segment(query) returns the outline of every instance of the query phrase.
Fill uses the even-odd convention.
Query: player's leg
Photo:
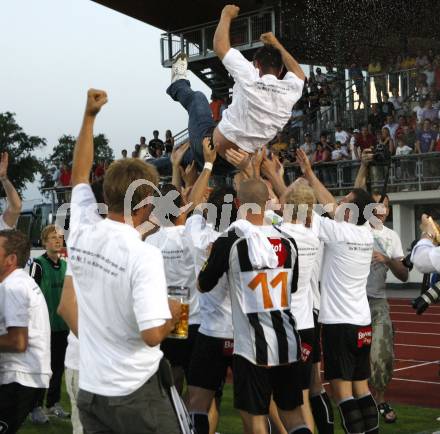
[[[185,109],[188,113],[189,117],[188,124],[189,139],[194,158],[200,170],[203,166],[203,153],[202,142],[204,137],[211,135],[216,125],[212,117],[212,113],[206,96],[201,92],[192,90],[189,82],[186,78],[186,74],[187,62],[186,58],[178,57],[172,67],[173,79],[177,79],[168,87],[167,92],[173,100],[178,101]]]
[[[365,429],[365,434],[379,434],[379,415],[376,403],[373,397],[370,392],[367,380],[353,382],[353,387],[354,395],[356,399],[363,418],[364,425]]]
[[[394,353],[393,349],[394,341],[394,334],[390,316],[388,303],[386,299],[370,299],[370,306],[372,321],[373,338],[372,340],[370,358],[371,370],[370,383],[375,392],[374,396],[380,410],[386,422],[390,423],[396,421],[396,415],[393,409],[385,402],[385,392],[392,378],[394,359]]]
[[[272,397],[270,404],[269,413],[270,434],[287,434],[287,431],[285,430],[284,425],[279,415],[277,407]]]

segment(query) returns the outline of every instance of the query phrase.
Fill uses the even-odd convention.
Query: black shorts
[[[301,368],[299,362],[286,365],[277,366],[268,368],[255,365],[246,359],[238,355],[233,355],[234,402],[234,408],[244,411],[253,415],[268,415],[272,395],[277,407],[285,411],[291,411],[303,404],[303,397],[301,385]]]
[[[341,379],[348,381],[360,381],[370,378],[370,354],[372,335],[371,326],[360,326],[349,324],[336,324],[332,325],[322,324],[322,338],[324,361],[324,376],[326,380]]]
[[[318,314],[314,312],[313,314],[315,327],[314,339],[313,343],[312,362],[313,364],[321,362],[322,347],[321,346],[321,325],[318,321]]]
[[[222,389],[226,379],[228,367],[232,367],[232,363],[233,341],[226,339],[213,337],[198,333],[191,360],[188,377],[188,385],[202,388],[218,392]]]
[[[310,388],[311,373],[312,371],[313,353],[314,349],[313,347],[315,339],[315,329],[313,328],[298,331],[301,339],[301,355],[300,368],[301,372],[300,375],[302,390],[305,390]]]
[[[166,338],[161,344],[161,349],[163,352],[165,357],[170,363],[172,367],[182,367],[185,373],[186,378],[188,378],[188,374],[189,366],[198,332],[199,324],[192,325],[189,325],[188,335],[187,339]]]

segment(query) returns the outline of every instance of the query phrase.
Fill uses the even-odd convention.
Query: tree
[[[8,152],[9,156],[9,161],[8,176],[19,193],[23,190],[28,182],[33,182],[37,174],[41,173],[43,169],[43,161],[35,156],[34,152],[46,146],[46,140],[37,136],[28,136],[17,123],[15,119],[15,114],[10,112],[0,113],[0,152]],[[3,196],[3,191],[0,195]]]
[[[76,138],[70,135],[63,135],[58,140],[58,144],[54,146],[52,153],[49,157],[45,159],[45,165],[42,179],[41,188],[43,188],[51,186],[51,175],[50,170],[52,167],[59,168],[64,164],[71,166],[73,161],[73,154]],[[108,140],[104,134],[99,134],[94,137],[94,161],[104,160],[110,162],[114,161],[114,154],[112,149],[109,145]]]

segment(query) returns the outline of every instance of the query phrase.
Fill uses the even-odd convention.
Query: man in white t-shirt
[[[386,283],[387,273],[390,269],[395,277],[404,282],[408,280],[408,270],[403,264],[401,260],[404,256],[401,242],[397,233],[384,225],[389,213],[389,199],[386,195],[380,207],[374,212],[378,220],[377,225],[371,227],[374,240],[374,249],[370,271],[367,283],[367,294],[371,313],[373,334],[370,357],[371,369],[370,383],[374,390],[379,411],[387,423],[393,423],[396,419],[395,412],[385,400],[385,392],[392,378],[394,361],[394,332],[389,311],[389,307],[386,296]],[[373,198],[378,204],[381,199],[381,194],[373,193]]]
[[[322,184],[316,176],[306,155],[300,149],[297,153],[297,159],[305,177],[313,189],[319,202],[326,207],[327,214],[334,215],[335,219],[320,217],[319,237],[325,244],[325,252],[322,267],[321,296],[319,320],[322,324],[322,337],[324,360],[324,375],[331,385],[341,416],[344,429],[349,433],[364,433],[375,434],[379,432],[379,422],[376,404],[369,390],[370,364],[369,359],[372,339],[371,318],[366,291],[366,287],[373,250],[373,237],[367,224],[366,213],[367,207],[373,203],[373,198],[363,189],[354,189],[337,205],[333,196]]]
[[[79,390],[77,402],[85,432],[166,433],[180,433],[177,419],[159,372],[162,355],[159,345],[175,326],[180,316],[180,303],[167,300],[167,290],[162,257],[157,249],[144,243],[141,238],[141,233],[150,216],[153,187],[159,178],[153,167],[138,159],[118,160],[109,167],[104,177],[103,190],[108,208],[108,217],[94,223],[85,219],[93,193],[89,184],[89,169],[93,159],[93,126],[97,114],[107,101],[106,92],[89,89],[83,124],[74,151],[70,229],[68,240],[69,261],[78,304],[78,323],[80,351],[80,367]]]
[[[226,5],[223,10],[214,36],[213,49],[235,81],[233,91],[232,104],[223,112],[222,119],[217,127],[213,119],[207,98],[203,93],[193,91],[187,78],[187,60],[185,55],[179,55],[172,67],[172,83],[167,90],[168,94],[188,111],[189,117],[188,128],[192,154],[201,172],[204,164],[202,146],[203,137],[212,137],[212,141],[218,154],[214,172],[226,173],[232,169],[231,165],[224,160],[228,149],[240,150],[251,155],[268,142],[283,128],[290,118],[292,108],[302,95],[305,76],[299,64],[281,44],[272,33],[261,34],[261,41],[266,45],[256,52],[253,63],[248,61],[239,51],[231,47],[229,32],[232,20],[238,16],[239,8],[233,5]],[[286,76],[280,79],[284,66],[287,70]]]
[[[40,289],[33,279],[23,270],[30,256],[30,243],[26,236],[17,230],[1,230],[0,235],[0,414],[0,432],[16,433],[28,414],[32,409],[41,389],[48,389],[51,375],[50,360],[50,331],[49,315],[45,299]]]
[[[0,215],[0,230],[9,229],[14,228],[20,215],[22,204],[21,200],[16,190],[8,178],[7,173],[9,160],[8,153],[4,152],[0,154],[0,181],[7,197],[8,205],[6,209],[2,215]]]
[[[350,140],[350,136],[346,131],[342,129],[342,125],[340,124],[336,124],[335,138],[335,142],[340,142],[342,146],[348,146]]]
[[[421,226],[422,234],[421,238],[412,251],[411,260],[420,273],[440,273],[440,239],[438,227],[434,223],[433,219],[424,214],[422,218]]]

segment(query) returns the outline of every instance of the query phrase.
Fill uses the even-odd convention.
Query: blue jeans
[[[178,101],[185,109],[189,114],[188,127],[190,147],[184,157],[183,164],[185,165],[195,159],[198,171],[203,170],[204,163],[203,148],[203,139],[211,136],[216,124],[212,117],[212,113],[206,96],[201,91],[192,91],[189,80],[180,79],[171,84],[168,88],[167,92],[173,100]],[[217,156],[214,168],[214,173],[221,174],[225,174],[233,172],[235,168],[222,158]]]

